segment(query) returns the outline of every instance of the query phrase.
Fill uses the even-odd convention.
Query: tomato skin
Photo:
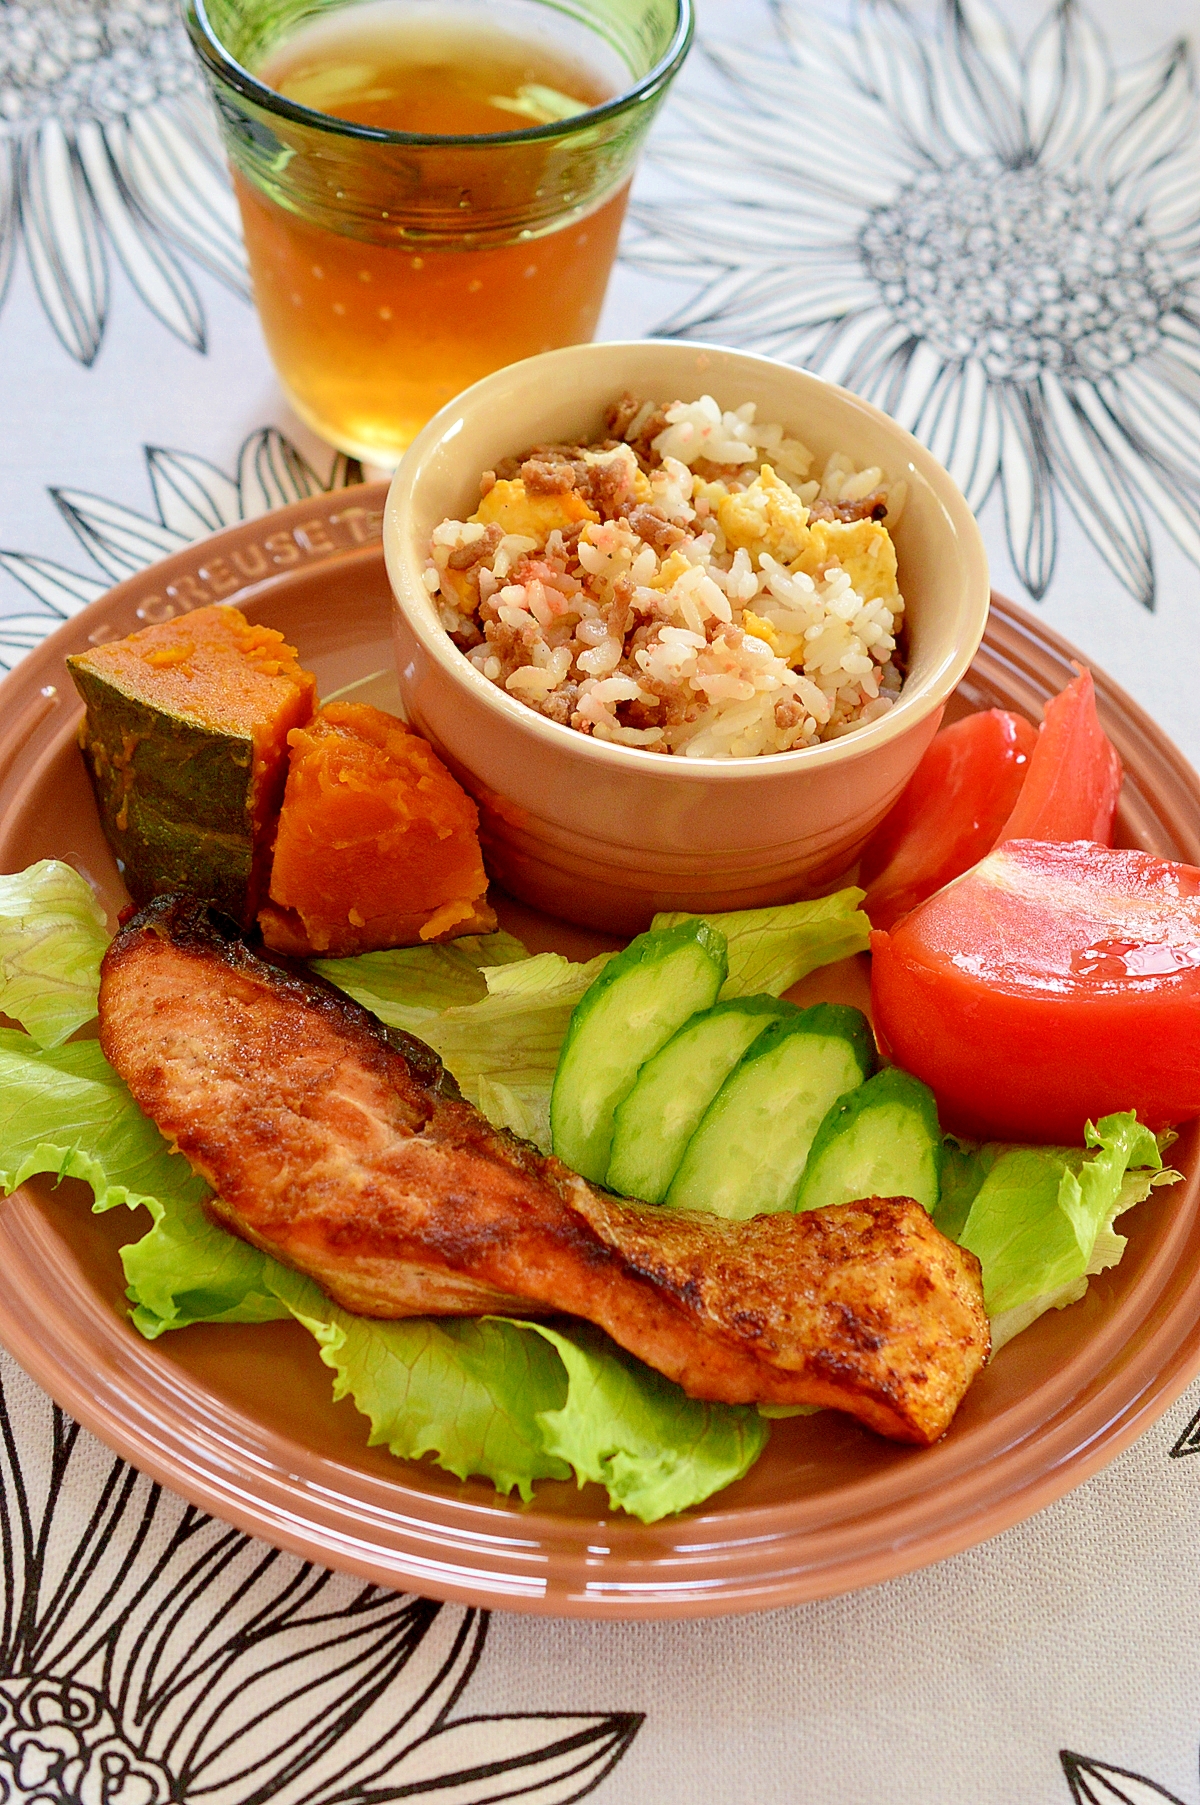
[[[1042,726],[1022,789],[996,843],[1016,838],[1043,841],[1091,840],[1107,847],[1112,845],[1114,817],[1122,778],[1120,759],[1099,724],[1092,675],[1086,669],[1046,704]]]
[[[978,1138],[1077,1143],[1087,1120],[1131,1108],[1154,1130],[1200,1115],[1200,870],[1134,851],[1101,847],[1090,842],[1052,843],[1013,840],[911,913],[892,931],[872,934],[872,1003],[877,1032],[891,1057],[934,1089],[944,1128]]]
[[[960,875],[991,850],[1015,806],[1039,738],[1036,729],[1020,715],[995,708],[968,716],[937,733],[907,786],[866,847],[860,865],[860,881],[867,892],[863,906],[874,927],[885,929],[947,882]]]

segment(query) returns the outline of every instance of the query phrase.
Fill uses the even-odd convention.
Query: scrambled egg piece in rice
[[[897,564],[894,544],[884,524],[867,518],[849,522],[820,520],[812,522],[808,529],[808,543],[789,567],[815,577],[835,563],[848,575],[852,586],[864,603],[879,600],[898,603]]]
[[[524,482],[517,480],[498,480],[470,518],[470,522],[499,526],[506,535],[521,535],[541,543],[556,529],[563,529],[579,521],[598,522],[600,517],[581,497],[571,491],[530,496]]]
[[[789,566],[809,545],[808,510],[791,487],[780,479],[768,463],[763,463],[758,476],[742,491],[727,492],[721,483],[706,485],[728,547],[733,551],[745,549],[756,563],[765,551],[782,563]]]
[[[863,603],[881,600],[899,605],[896,551],[885,524],[868,518],[851,521],[809,519],[809,511],[792,489],[778,478],[769,464],[764,463],[758,476],[744,491],[721,494],[722,484],[707,485],[729,549],[746,551],[758,569],[765,553],[791,571],[819,578],[835,565],[845,572]],[[770,623],[749,614],[742,627],[775,648],[780,649]]]
[[[664,593],[671,590],[676,581],[690,571],[692,566],[687,557],[680,551],[674,550],[664,559],[659,568],[647,581],[647,587]]]
[[[743,611],[741,624],[743,632],[761,640],[777,653],[780,649],[781,637],[773,623],[760,617],[747,606]]]

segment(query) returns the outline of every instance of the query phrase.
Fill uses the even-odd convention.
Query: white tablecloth
[[[598,1626],[475,1613],[389,1598],[272,1553],[160,1494],[60,1418],[6,1359],[3,1415],[5,1614],[0,1652],[0,1797],[144,1805],[165,1797],[212,1801],[527,1797],[771,1805],[1196,1800],[1200,1728],[1200,1461],[1187,1458],[1199,1387],[1100,1477],[995,1542],[910,1578],[827,1604],[711,1624]],[[651,143],[601,327],[603,337],[680,331],[807,361],[895,410],[948,460],[979,511],[998,588],[1028,601],[1129,688],[1196,761],[1200,756],[1194,673],[1200,649],[1200,157],[1187,0],[1008,3],[1003,18],[968,0],[957,11],[864,2],[851,20],[824,0],[702,0],[698,46]],[[0,0],[0,417],[0,649],[8,662],[109,583],[203,532],[346,476],[283,406],[243,286],[235,215],[183,39],[165,0]]]

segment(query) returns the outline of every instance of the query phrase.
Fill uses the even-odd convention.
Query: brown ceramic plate
[[[330,1378],[306,1332],[291,1324],[193,1327],[148,1345],[127,1324],[117,1247],[143,1230],[121,1211],[94,1218],[82,1186],[31,1183],[0,1210],[0,1340],[62,1406],[133,1463],[215,1515],[317,1561],[425,1594],[527,1611],[595,1618],[695,1616],[787,1605],[882,1581],[995,1535],[1085,1479],[1161,1415],[1200,1368],[1200,1168],[1195,1130],[1186,1131],[1173,1155],[1187,1177],[1121,1219],[1130,1246],[1120,1266],[1094,1280],[1081,1303],[1046,1316],[1004,1350],[971,1390],[948,1436],[927,1452],[892,1446],[833,1413],[775,1423],[769,1449],[749,1476],[698,1511],[648,1527],[609,1511],[598,1488],[544,1483],[530,1508],[500,1500],[485,1482],[461,1484],[428,1463],[402,1463],[365,1445],[366,1424],[349,1403],[330,1403]],[[383,486],[323,496],[230,530],[137,576],[82,612],[23,662],[0,691],[0,869],[10,872],[46,855],[67,858],[96,883],[114,913],[124,900],[73,741],[79,712],[63,655],[203,601],[235,598],[253,618],[285,630],[326,693],[391,667],[387,588],[378,537]],[[1121,839],[1200,864],[1200,783],[1159,730],[1115,685],[1097,673],[1101,713],[1126,767]],[[1012,705],[1033,717],[1070,675],[1071,649],[1024,611],[997,597],[985,641],[954,706]],[[604,942],[511,905],[504,920],[532,946],[581,955]],[[805,992],[865,1000],[863,961],[813,975]]]

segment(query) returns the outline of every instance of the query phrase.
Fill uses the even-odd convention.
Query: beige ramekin
[[[791,900],[827,889],[849,865],[915,769],[982,638],[990,598],[986,557],[976,522],[950,476],[914,438],[870,404],[809,373],[747,353],[666,340],[569,346],[510,366],[469,387],[431,420],[406,453],[389,491],[383,527],[400,687],[413,724],[433,743],[479,804],[488,870],[508,892],[556,916],[622,934],[640,931],[657,909],[716,911]],[[443,519],[473,513],[482,471],[536,443],[601,437],[605,407],[625,391],[663,401],[712,394],[724,409],[754,400],[761,421],[779,421],[814,452],[818,465],[837,449],[910,485],[896,537],[900,584],[907,603],[909,671],[900,699],[886,717],[823,746],[747,759],[686,758],[601,742],[535,713],[478,673],[441,628],[422,579],[431,531]]]

